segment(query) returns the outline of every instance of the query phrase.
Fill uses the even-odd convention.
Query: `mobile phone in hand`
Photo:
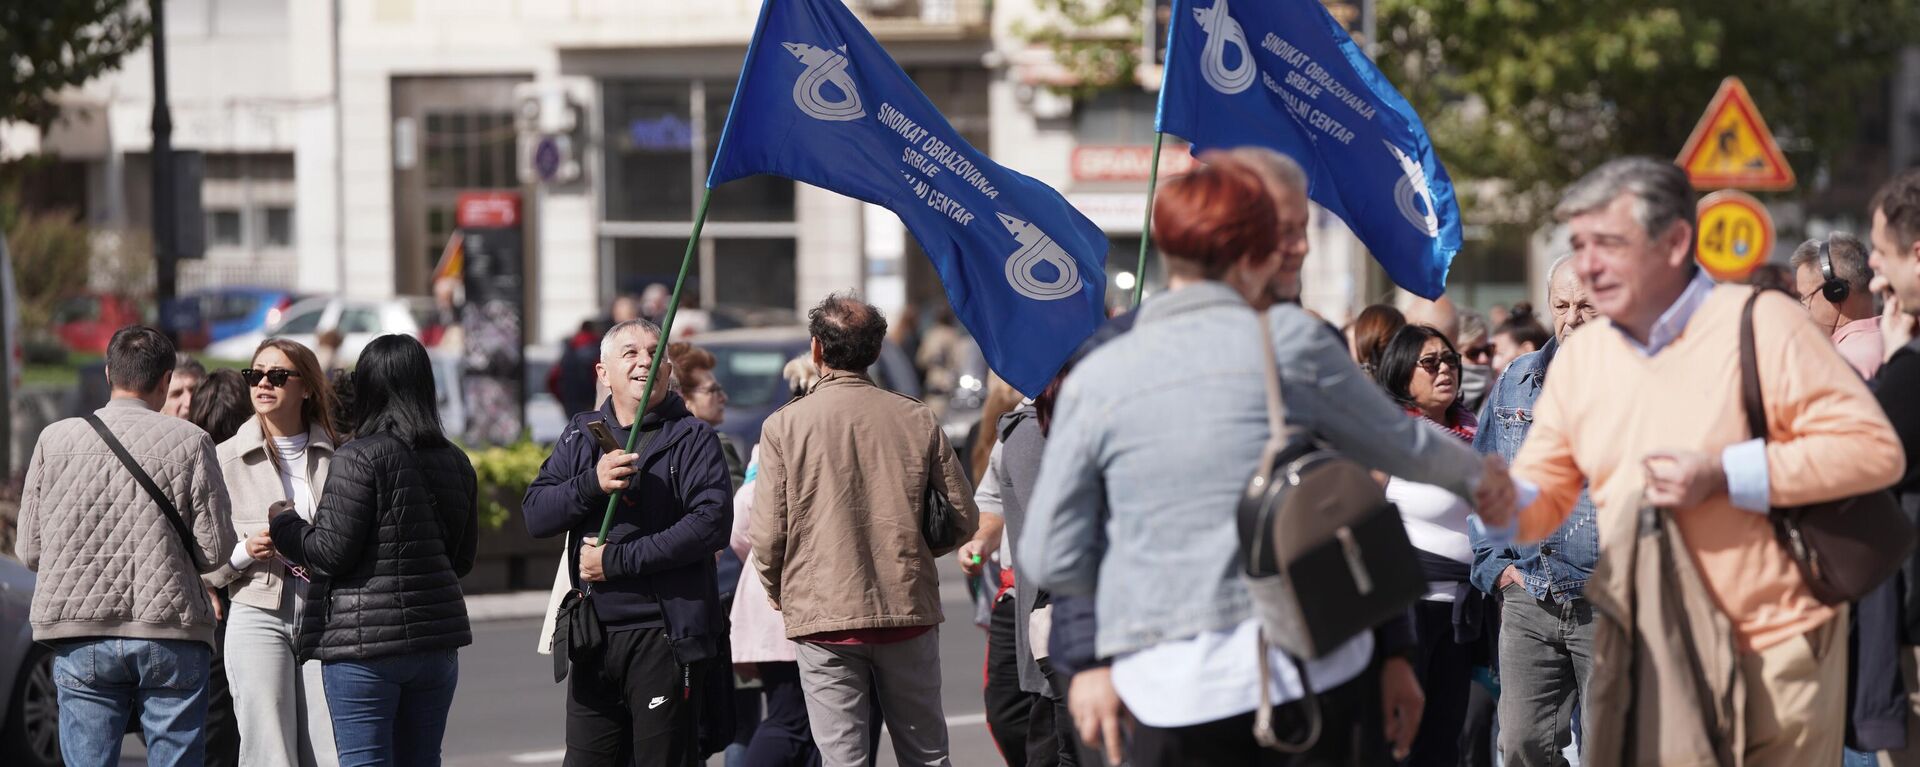
[[[621,445],[614,437],[610,429],[604,420],[596,420],[588,423],[588,430],[603,450],[609,452],[621,449]]]

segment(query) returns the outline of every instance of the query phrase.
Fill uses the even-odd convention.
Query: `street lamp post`
[[[151,165],[151,209],[152,245],[156,276],[155,299],[163,331],[178,343],[178,331],[166,318],[166,312],[177,291],[177,214],[171,141],[171,124],[167,80],[164,0],[153,0],[150,5],[152,26],[151,49],[154,91],[153,95]]]

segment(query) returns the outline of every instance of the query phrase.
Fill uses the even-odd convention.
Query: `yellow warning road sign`
[[[1715,278],[1724,281],[1742,281],[1761,264],[1766,262],[1774,243],[1774,224],[1765,206],[1752,196],[1739,191],[1719,191],[1708,195],[1699,202],[1696,260]]]
[[[1728,188],[1773,191],[1792,189],[1795,181],[1793,172],[1742,82],[1736,77],[1727,77],[1722,83],[1680,154],[1676,163],[1685,170],[1697,190]]]

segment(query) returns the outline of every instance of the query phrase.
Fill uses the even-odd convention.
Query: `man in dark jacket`
[[[585,320],[574,334],[562,343],[560,355],[549,372],[547,386],[569,416],[593,410],[597,394],[597,373],[598,347],[603,335],[598,329],[606,326],[594,320]]]
[[[1920,341],[1915,341],[1916,313],[1920,313],[1920,170],[1910,170],[1890,181],[1876,196],[1871,206],[1871,268],[1884,284],[1885,313],[1880,325],[1887,357],[1873,382],[1874,393],[1899,437],[1906,455],[1906,472],[1892,490],[1910,516],[1920,517],[1920,425]],[[1856,659],[1859,669],[1851,724],[1859,737],[1853,745],[1884,748],[1905,745],[1885,752],[1888,762],[1899,765],[1920,764],[1920,720],[1911,710],[1920,708],[1920,630],[1920,555],[1918,551],[1892,583],[1862,599],[1858,618]],[[1908,703],[1901,707],[1898,690],[1882,684],[1894,668],[1876,649],[1898,638],[1897,665]]]
[[[572,636],[567,731],[567,765],[690,765],[702,757],[696,732],[709,671],[726,667],[717,650],[726,630],[717,592],[714,553],[726,545],[731,526],[730,479],[714,430],[689,412],[681,398],[666,391],[671,365],[663,362],[632,452],[600,449],[587,425],[604,420],[616,440],[625,446],[649,378],[660,331],[653,323],[638,319],[613,326],[602,341],[597,374],[612,395],[599,411],[576,414],[522,503],[530,534],[540,538],[567,534],[574,584],[592,595],[585,608],[593,610],[604,629],[603,637]],[[605,546],[597,540],[609,497],[618,496]],[[581,651],[596,638],[599,646]]]

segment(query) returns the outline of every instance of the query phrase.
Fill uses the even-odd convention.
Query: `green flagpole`
[[[640,425],[653,391],[660,378],[659,372],[668,349],[671,331],[684,286],[708,211],[712,191],[710,187],[704,191],[684,256],[673,289],[667,311],[662,323],[643,396],[635,411],[633,422],[624,451],[632,453],[641,430]],[[609,498],[597,541],[599,545],[605,545],[621,493],[615,492]]]
[[[1147,192],[1146,209],[1142,229],[1142,240],[1139,251],[1138,264],[1135,274],[1136,282],[1132,298],[1132,307],[1137,308],[1141,302],[1146,281],[1145,274],[1149,245],[1153,203],[1157,181],[1162,145],[1165,133],[1157,131],[1152,156],[1148,191]]]

